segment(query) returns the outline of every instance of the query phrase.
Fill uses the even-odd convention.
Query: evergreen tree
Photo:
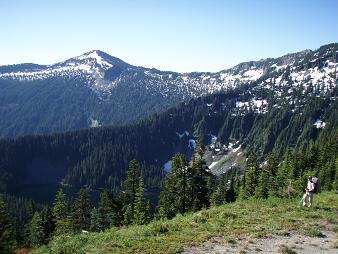
[[[126,201],[130,204],[133,204],[134,202],[136,190],[138,186],[138,181],[140,173],[139,165],[137,161],[135,159],[130,162],[128,171],[127,172],[127,177],[124,183],[124,187],[127,199]]]
[[[336,171],[335,162],[332,160],[327,162],[321,166],[319,175],[320,183],[321,190],[325,190],[328,191],[332,190],[332,183],[334,182],[335,178]]]
[[[124,214],[124,221],[125,223],[129,221],[130,224],[133,221],[134,215],[134,208],[136,192],[137,189],[139,184],[138,182],[140,173],[138,162],[135,159],[130,162],[126,180],[124,182],[124,210],[123,208]]]
[[[319,160],[319,164],[322,165],[326,164],[328,161],[333,159],[336,158],[336,153],[338,146],[338,138],[334,138],[332,139],[324,138],[319,144],[318,154]]]
[[[132,204],[128,204],[125,209],[123,223],[124,225],[128,225],[133,223],[134,215],[133,206]]]
[[[291,190],[292,177],[291,177],[293,170],[293,156],[291,150],[288,149],[284,160],[279,168],[277,175],[277,177],[278,195],[281,196],[286,197],[284,196],[289,196],[290,192],[288,191]]]
[[[199,155],[199,159],[202,160],[206,150],[205,144],[204,146],[202,135],[198,140],[197,146],[196,151],[197,149],[197,154]]]
[[[174,217],[178,212],[176,206],[173,201],[177,200],[176,199],[175,194],[176,194],[175,187],[175,175],[171,174],[166,179],[164,183],[164,187],[162,192],[160,193],[160,197],[158,205],[158,212],[160,217],[162,218],[166,218],[170,219]]]
[[[75,200],[74,209],[73,220],[74,224],[74,228],[79,231],[80,230],[89,230],[90,226],[91,208],[90,201],[90,197],[88,191],[83,189],[80,189],[77,199]]]
[[[253,195],[257,198],[267,198],[269,193],[269,173],[265,167],[263,167],[263,168],[258,179],[257,185],[255,189],[255,194]]]
[[[33,200],[31,199],[29,199],[26,209],[27,209],[27,216],[24,227],[23,232],[24,238],[23,242],[25,246],[26,245],[30,246],[31,244],[29,240],[30,232],[30,225],[29,223],[32,219],[36,211],[36,206]]]
[[[226,203],[234,202],[236,200],[237,196],[235,192],[235,177],[231,177],[231,179],[229,179],[230,175],[224,174],[218,178],[218,181],[216,189],[212,194],[210,199],[210,203],[213,205],[217,206]]]
[[[189,198],[188,188],[190,173],[190,169],[188,166],[188,162],[186,158],[181,154],[176,154],[172,159],[173,164],[172,168],[173,182],[172,190],[168,190],[174,195],[173,200],[175,213],[179,213],[183,214],[189,210]]]
[[[293,162],[294,160],[294,166],[292,170],[291,177],[292,175],[293,179],[301,178],[303,175],[307,167],[306,149],[305,145],[302,145],[294,155]]]
[[[113,221],[113,217],[112,202],[111,194],[109,191],[105,190],[104,191],[100,193],[99,212],[101,222],[98,224],[101,224],[104,229],[108,229],[111,225]],[[94,208],[92,212],[92,215],[94,211],[95,212],[94,215],[96,215],[97,210]]]
[[[0,196],[0,253],[11,253],[15,245],[14,234],[14,230],[7,210],[7,206],[1,195]]]
[[[236,178],[232,177],[229,182],[229,183],[226,193],[226,201],[227,203],[234,202],[236,200],[237,196],[235,190],[235,179]]]
[[[154,215],[153,217],[153,210],[152,205],[150,201],[151,200],[148,200],[146,206],[146,219],[147,223],[150,223],[153,219]]]
[[[51,237],[53,232],[55,228],[55,225],[53,216],[52,211],[49,206],[44,206],[42,210],[41,215],[42,225],[44,230],[44,234],[45,240],[47,240]]]
[[[31,220],[36,211],[36,206],[33,200],[30,199],[28,202],[27,210],[28,214],[26,215],[28,215],[28,219]]]
[[[249,155],[246,172],[245,173],[245,185],[244,187],[245,197],[249,197],[254,196],[256,189],[258,185],[258,181],[260,177],[260,170],[256,154],[253,153]]]
[[[190,167],[188,167],[188,161],[184,156],[180,154],[176,154],[172,159],[172,168],[171,173],[166,179],[164,183],[164,188],[160,195],[158,210],[161,217],[172,218],[178,213],[184,213],[191,209],[191,178],[192,176]]]
[[[55,233],[56,235],[71,234],[74,232],[73,225],[71,218],[69,217],[68,210],[68,205],[65,194],[64,193],[61,188],[58,192],[55,199],[53,209],[53,215],[55,219]]]
[[[246,183],[245,178],[245,173],[244,175],[239,177],[238,180],[238,187],[239,185],[238,192],[238,199],[241,200],[246,199],[249,197],[246,194],[245,187]]]
[[[235,198],[238,198],[240,190],[242,183],[241,179],[240,181],[240,176],[234,176],[233,180],[234,180],[233,186],[234,190]]]
[[[310,140],[310,142],[307,149],[306,154],[307,164],[307,168],[315,168],[316,165],[318,161],[318,149],[313,141],[314,140]]]
[[[335,163],[335,175],[334,180],[332,184],[332,190],[337,191],[338,191],[338,158],[336,158]]]
[[[227,176],[223,175],[218,178],[218,180],[217,187],[215,191],[216,192],[213,192],[210,199],[210,203],[213,205],[218,206],[223,204],[226,203],[226,194],[227,190],[226,181],[226,177]]]
[[[207,196],[208,200],[210,200],[211,196],[214,191],[213,177],[211,173],[208,177],[207,182],[208,195]]]
[[[220,189],[217,187],[215,191],[214,191],[210,197],[210,204],[213,206],[218,206],[222,204],[223,204],[223,200],[222,198]]]
[[[121,223],[121,208],[119,202],[115,200],[112,193],[106,190],[104,190],[100,195],[100,200],[99,211],[101,220],[101,224],[104,229],[107,229],[113,226],[119,226]]]
[[[44,232],[43,223],[41,218],[38,212],[35,212],[29,224],[29,240],[30,246],[35,246],[33,247],[39,246],[43,244],[45,240],[45,236]]]
[[[277,177],[278,171],[278,162],[276,157],[275,154],[270,154],[267,159],[267,163],[265,167],[266,172],[267,170],[268,176],[268,195],[273,196],[278,196],[278,181]]]
[[[101,223],[102,221],[99,211],[95,207],[91,210],[90,225],[90,231],[97,232],[103,231],[104,229],[104,228]]]
[[[201,139],[199,139],[197,149],[198,158],[194,158],[192,165],[191,173],[192,175],[190,183],[192,202],[194,210],[197,211],[204,207],[208,207],[209,205],[208,193],[207,182],[207,178],[209,174],[207,170],[206,162],[203,157],[205,152],[205,147]]]
[[[54,202],[53,211],[53,216],[55,217],[56,221],[61,220],[67,218],[68,214],[68,206],[67,202],[66,197],[62,189],[61,189],[57,192],[56,197]]]
[[[133,212],[134,217],[133,221],[135,224],[142,225],[148,223],[147,218],[146,203],[144,185],[144,176],[142,171],[140,178],[139,176],[139,185],[136,192],[135,196],[134,213]]]

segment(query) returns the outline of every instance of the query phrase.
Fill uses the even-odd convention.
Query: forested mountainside
[[[177,151],[189,156],[193,153],[197,137],[203,137],[206,144],[210,144],[210,148],[214,154],[230,152],[240,148],[255,151],[261,160],[273,150],[280,159],[288,148],[299,147],[319,137],[323,138],[327,137],[334,138],[337,133],[337,88],[323,83],[323,86],[312,86],[310,79],[306,90],[290,79],[290,83],[278,84],[273,89],[264,85],[267,80],[261,80],[249,85],[244,85],[231,91],[191,100],[161,114],[157,114],[137,124],[117,127],[103,127],[64,133],[21,137],[16,139],[4,139],[0,141],[0,184],[2,192],[14,193],[23,185],[54,184],[61,183],[77,187],[86,186],[93,188],[105,188],[120,189],[129,162],[133,159],[137,159],[145,170],[145,178],[149,187],[156,187],[164,175],[163,170],[164,165]]]
[[[7,66],[0,66],[0,137],[14,137],[27,134],[47,133],[80,129],[113,124],[125,124],[135,122],[154,113],[163,111],[183,101],[187,102],[190,99],[235,88],[244,85],[248,85],[249,89],[274,90],[270,95],[291,101],[295,88],[299,91],[311,89],[320,89],[323,94],[335,86],[336,64],[338,57],[338,44],[328,44],[314,51],[308,50],[276,58],[242,63],[230,69],[214,73],[187,73],[165,72],[154,69],[133,66],[98,50],[92,51],[57,64],[47,66],[34,64],[22,64]],[[247,104],[238,104],[238,107],[247,107]]]

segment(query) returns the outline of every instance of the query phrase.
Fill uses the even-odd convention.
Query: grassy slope
[[[38,249],[33,253],[167,253],[176,253],[183,249],[183,246],[200,243],[214,236],[224,235],[226,239],[240,235],[246,235],[254,238],[267,237],[272,234],[284,234],[288,231],[297,231],[308,235],[319,234],[322,229],[329,227],[337,232],[338,224],[338,197],[337,192],[317,194],[314,208],[304,208],[300,206],[299,199],[284,199],[270,198],[266,200],[257,200],[241,201],[182,216],[180,215],[171,220],[157,221],[145,226],[133,226],[126,228],[112,229],[102,233],[79,234],[72,237],[55,238],[49,245]]]

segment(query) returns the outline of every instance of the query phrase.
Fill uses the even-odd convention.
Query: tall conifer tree
[[[72,234],[73,232],[73,224],[71,219],[69,215],[68,203],[66,199],[66,195],[64,193],[62,189],[60,189],[57,194],[54,202],[53,211],[53,215],[55,219],[55,235]]]
[[[256,154],[252,153],[249,156],[247,164],[247,168],[245,174],[245,185],[244,187],[245,197],[249,197],[254,196],[256,189],[258,185],[260,174],[260,170]]]
[[[195,211],[199,210],[204,207],[208,207],[209,205],[208,191],[207,184],[207,179],[209,174],[207,170],[206,162],[203,157],[205,153],[206,149],[203,143],[202,139],[199,139],[198,144],[196,150],[198,157],[193,160],[192,168],[191,189],[192,200],[193,208]]]
[[[46,241],[51,237],[53,232],[55,228],[55,222],[53,216],[52,211],[49,206],[44,206],[42,210],[41,215],[42,224],[44,232],[44,236]]]
[[[124,210],[123,208],[124,214],[124,223],[130,223],[133,221],[134,217],[134,208],[136,192],[137,188],[138,188],[139,182],[140,171],[138,162],[134,159],[129,163],[129,167],[126,180],[124,182]]]
[[[102,227],[102,222],[100,214],[97,208],[94,207],[91,211],[90,224],[90,231],[97,232],[103,231],[104,229],[103,225]]]
[[[81,189],[79,192],[77,199],[75,200],[73,217],[74,227],[77,230],[89,230],[90,226],[91,209],[90,198],[89,194],[87,190]]]
[[[7,206],[1,195],[0,196],[0,253],[11,253],[15,245],[14,234],[14,230],[7,210]]]
[[[134,217],[133,222],[136,224],[140,225],[145,224],[149,221],[147,221],[146,201],[145,196],[144,181],[144,177],[143,172],[142,172],[138,182],[139,182],[138,188],[137,188],[135,196],[134,213]]]
[[[45,240],[45,236],[44,232],[43,223],[41,218],[38,212],[35,212],[29,224],[29,240],[30,246],[36,247],[41,245],[43,244]]]

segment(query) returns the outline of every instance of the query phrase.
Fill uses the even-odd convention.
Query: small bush
[[[285,236],[290,236],[290,232],[286,231],[280,231],[276,233],[278,234],[276,235]]]
[[[338,222],[338,220],[336,214],[329,214],[327,217],[327,221],[332,224],[337,224]]]
[[[317,214],[308,214],[304,216],[306,217],[304,218],[317,219],[321,218],[324,216]]]
[[[262,232],[257,232],[254,236],[254,237],[259,239],[262,238],[267,238],[268,236],[268,234],[264,231],[260,231]]]
[[[164,234],[168,232],[169,231],[169,227],[168,223],[162,222],[158,221],[160,222],[154,223],[152,224],[150,230],[150,231],[153,235]]]
[[[237,216],[238,215],[234,213],[229,211],[225,211],[221,213],[221,218],[226,219],[235,219]]]
[[[296,252],[291,248],[293,247],[288,246],[283,244],[282,246],[281,244],[279,251],[280,249],[280,253],[285,254],[296,254]]]
[[[272,208],[280,206],[284,201],[284,200],[279,198],[273,197],[269,197],[266,201],[266,202],[270,208]]]
[[[205,211],[201,211],[201,212],[195,215],[193,219],[194,221],[195,222],[201,224],[202,224],[206,223],[209,218],[210,218],[210,214]]]
[[[232,244],[236,244],[236,240],[228,236],[224,236],[224,240],[228,243]]]
[[[326,237],[321,231],[316,228],[309,228],[305,230],[305,235],[312,237]]]

